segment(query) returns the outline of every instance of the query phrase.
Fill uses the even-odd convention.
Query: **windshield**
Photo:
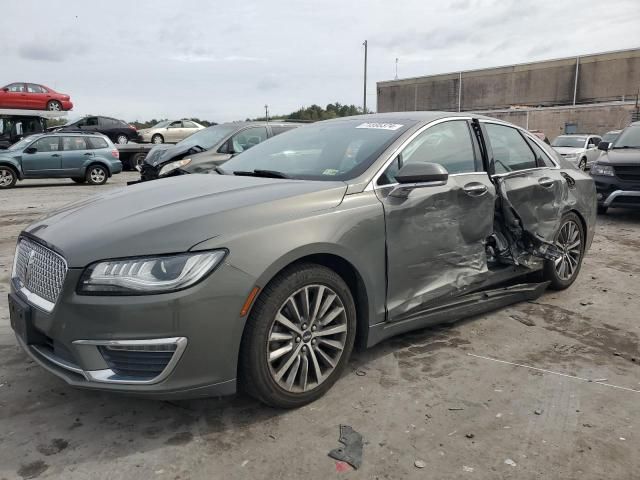
[[[552,146],[557,147],[565,147],[580,148],[584,148],[586,140],[586,137],[579,137],[559,136],[552,142]]]
[[[609,133],[604,134],[602,138],[602,141],[613,143],[619,135],[619,132],[607,132]]]
[[[17,142],[10,146],[7,150],[12,151],[22,150],[27,145],[33,141],[33,139],[29,137],[26,137]]]
[[[301,127],[279,135],[268,141],[257,145],[227,162],[223,166],[223,170],[237,172],[241,171],[268,170],[280,172],[292,178],[314,180],[346,180],[354,178],[364,172],[383,151],[410,126],[393,123],[368,123],[359,119],[352,119],[341,121],[321,122],[307,126]]]
[[[233,132],[238,129],[238,126],[228,125],[217,125],[199,131],[176,144],[185,147],[190,147],[198,145],[206,150],[210,149],[216,145],[222,140]]]
[[[156,124],[152,127],[150,128],[161,128],[165,127],[169,125],[170,121],[162,121]]]
[[[613,148],[640,148],[640,126],[631,126],[626,128],[620,133],[618,138],[614,141]]]

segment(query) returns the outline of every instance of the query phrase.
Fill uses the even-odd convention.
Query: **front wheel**
[[[338,379],[346,364],[353,348],[356,325],[356,310],[350,290],[341,277],[334,271],[316,264],[301,264],[289,268],[277,276],[264,290],[257,300],[248,320],[242,342],[240,362],[240,385],[251,395],[271,406],[282,408],[300,407],[321,397]]]
[[[11,167],[5,166],[0,166],[0,189],[9,188],[13,187],[17,181],[17,175],[15,171]]]
[[[567,213],[562,217],[560,225],[561,225],[554,242],[561,255],[557,260],[545,260],[544,271],[545,279],[551,282],[550,287],[556,290],[562,290],[568,288],[575,280],[580,270],[585,250],[585,233],[580,218],[574,213]]]
[[[99,165],[90,165],[87,170],[86,177],[85,177],[87,182],[92,185],[101,185],[107,182],[108,177],[108,173],[107,169],[103,166]]]
[[[153,144],[160,144],[164,143],[164,139],[162,135],[160,134],[154,134],[151,139]]]
[[[587,162],[585,158],[582,158],[579,163],[579,168],[584,171],[588,170],[587,169]]]
[[[50,111],[61,111],[63,110],[62,105],[59,101],[54,100],[47,102],[47,110]]]
[[[123,134],[119,134],[116,138],[116,143],[119,144],[127,144],[128,142],[128,138],[127,136]]]

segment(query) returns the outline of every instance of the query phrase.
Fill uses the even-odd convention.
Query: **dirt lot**
[[[447,327],[407,334],[355,355],[346,374],[322,400],[296,411],[273,411],[246,397],[166,403],[74,390],[30,361],[17,346],[9,325],[6,294],[16,237],[23,227],[54,208],[94,193],[121,186],[135,174],[121,174],[102,187],[79,186],[69,181],[32,181],[0,194],[0,405],[0,478],[129,479],[335,478],[616,479],[638,478],[640,467],[640,315],[640,212],[613,211],[599,219],[596,238],[576,284],[564,293],[547,293],[536,302],[524,303]],[[364,436],[365,443],[362,469],[343,471],[326,453],[338,445],[339,424],[349,424]],[[415,467],[417,459],[425,463],[422,469]]]

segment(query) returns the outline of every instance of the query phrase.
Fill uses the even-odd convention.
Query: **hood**
[[[24,231],[49,244],[62,253],[70,267],[83,267],[97,260],[122,257],[182,252],[205,240],[220,236],[233,235],[307,215],[313,212],[334,208],[340,204],[346,191],[344,182],[331,182],[273,179],[224,175],[196,174],[152,181],[116,190],[70,205],[48,217],[29,226]]]
[[[573,154],[577,154],[583,152],[584,152],[584,148],[566,147],[553,147],[558,153],[562,155]]]
[[[636,165],[640,166],[640,149],[610,149],[610,150],[603,152],[597,160],[598,163],[606,163],[614,165]]]
[[[156,167],[159,165],[175,159],[178,159],[188,153],[194,146],[177,144],[175,145],[160,145],[153,147],[144,159],[144,163]],[[196,150],[192,151],[196,153]],[[197,152],[200,153],[199,149]]]

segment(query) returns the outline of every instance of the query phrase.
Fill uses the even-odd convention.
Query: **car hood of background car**
[[[168,161],[176,159],[176,158],[189,152],[193,147],[193,145],[183,145],[178,144],[174,145],[160,145],[153,147],[144,159],[144,163],[149,164],[155,167]],[[199,153],[202,151],[196,148],[192,153]]]
[[[612,149],[602,153],[596,162],[601,163],[606,163],[614,165],[622,165],[629,164],[640,165],[640,149]]]
[[[566,147],[553,147],[557,152],[563,155],[570,154],[576,154],[580,153],[584,151],[584,148]]]
[[[343,182],[306,181],[209,174],[196,174],[159,180],[117,190],[73,204],[28,227],[25,232],[38,238],[63,254],[70,268],[83,267],[97,260],[123,257],[183,252],[204,241],[214,237],[241,234],[247,231],[303,217],[338,206],[344,197],[347,185]]]

